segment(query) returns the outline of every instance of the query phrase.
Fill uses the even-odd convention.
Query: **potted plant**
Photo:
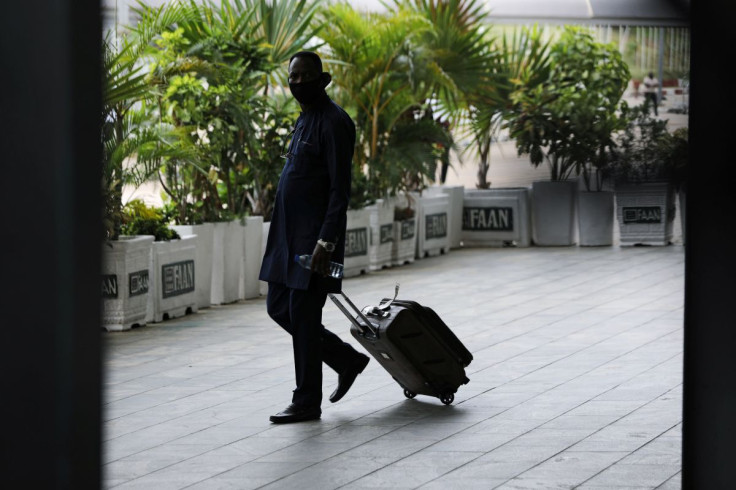
[[[122,231],[130,236],[149,235],[154,237],[151,259],[151,269],[150,288],[153,296],[148,313],[149,321],[157,322],[195,312],[197,311],[196,279],[196,251],[197,235],[181,236],[167,224],[172,220],[164,211],[147,205],[141,199],[133,199],[124,206]]]
[[[137,61],[137,55],[149,38],[132,39],[123,36],[116,45],[107,37],[103,43],[103,101],[101,117],[101,140],[103,145],[101,194],[103,203],[102,216],[104,233],[103,240],[102,286],[103,294],[102,314],[103,328],[110,330],[126,330],[135,326],[146,325],[151,291],[149,285],[152,275],[152,235],[126,235],[123,229],[123,210],[122,193],[124,185],[137,185],[155,175],[164,157],[175,144],[178,136],[168,126],[150,118],[147,103],[150,93],[144,74]]]
[[[683,162],[687,162],[687,146],[680,137],[672,136],[667,127],[667,121],[652,117],[643,105],[632,108],[631,116],[625,130],[618,136],[617,143],[611,154],[610,169],[615,185],[616,213],[620,229],[621,246],[642,245],[667,245],[671,243],[673,223],[676,208],[674,200],[675,181],[683,175]],[[684,188],[684,180],[679,185]]]
[[[492,143],[498,140],[506,118],[513,116],[516,106],[510,102],[513,91],[522,89],[529,90],[547,80],[549,71],[549,53],[550,41],[544,40],[543,31],[536,26],[514,29],[514,31],[489,44],[491,55],[488,60],[488,69],[483,82],[467,95],[469,127],[469,135],[472,141],[465,151],[476,153],[479,162],[475,189],[464,189],[460,240],[463,246],[527,246],[531,245],[530,230],[530,193],[527,187],[503,188],[493,187],[488,179]]]
[[[624,128],[628,120],[628,104],[622,99],[631,73],[615,45],[592,42],[592,38],[578,36],[577,42],[583,45],[578,48],[582,54],[587,52],[578,66],[580,73],[594,74],[585,80],[583,96],[576,101],[575,106],[572,136],[575,141],[571,149],[581,178],[582,187],[578,190],[577,203],[578,237],[580,246],[613,246],[614,214],[614,192],[607,178],[612,149],[615,145],[614,135]]]
[[[511,137],[515,139],[518,153],[530,155],[532,165],[537,166],[546,160],[550,170],[550,180],[532,182],[532,239],[535,244],[563,246],[574,244],[577,235],[576,204],[578,183],[576,179],[594,159],[594,154],[606,145],[606,132],[612,128],[618,103],[629,79],[628,69],[615,47],[595,42],[591,34],[582,28],[567,26],[551,49],[549,78],[542,83],[530,88],[522,86],[511,95],[515,105],[508,118]]]
[[[362,14],[346,4],[333,4],[324,10],[324,25],[319,37],[326,42],[331,58],[340,62],[332,65],[335,96],[356,122],[357,137],[353,161],[353,190],[354,204],[349,212],[349,222],[360,206],[393,197],[403,192],[419,192],[434,179],[442,151],[453,146],[451,134],[435,119],[432,110],[435,88],[442,84],[448,89],[453,75],[442,71],[454,57],[430,42],[441,38],[436,34],[436,27],[443,24],[425,16],[440,15],[449,22],[469,18],[445,7],[418,12],[419,6],[398,5],[388,14]],[[353,259],[346,250],[346,275]],[[385,226],[388,231],[390,215],[388,211]],[[362,240],[352,240],[357,245]]]

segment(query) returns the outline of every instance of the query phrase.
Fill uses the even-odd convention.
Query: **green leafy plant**
[[[150,35],[152,42],[146,54],[151,63],[148,81],[157,97],[158,118],[188,135],[196,158],[168,158],[160,176],[165,191],[177,208],[176,221],[180,223],[227,220],[248,214],[255,214],[270,218],[276,186],[283,161],[280,157],[298,108],[291,98],[269,91],[270,84],[280,83],[282,66],[293,52],[302,48],[315,34],[310,25],[316,6],[304,0],[269,2],[258,0],[228,0],[201,3],[190,0],[187,8],[191,15],[174,23],[164,24],[159,20],[173,4],[161,7],[148,7],[142,4],[137,10],[142,19],[133,32]]]
[[[123,233],[127,235],[153,235],[156,241],[167,241],[180,238],[177,232],[169,227],[170,217],[165,210],[159,210],[153,207],[146,205],[141,199],[133,199],[124,206],[122,212],[123,219],[122,226]]]
[[[146,24],[147,29],[118,39],[107,37],[103,40],[103,100],[101,118],[101,141],[103,148],[102,160],[103,174],[101,185],[103,202],[102,219],[105,239],[117,240],[121,233],[122,219],[122,192],[125,185],[138,185],[156,176],[159,168],[165,158],[175,155],[182,156],[186,151],[179,141],[181,135],[171,127],[151,117],[150,110],[151,91],[146,79],[145,66],[140,63],[140,56],[147,49],[152,38],[162,29],[161,25],[170,25],[188,18],[192,13],[187,7],[176,4],[168,8],[158,10],[154,20]]]
[[[628,123],[625,128],[616,138],[616,146],[610,151],[610,174],[616,183],[639,183],[655,181],[669,181],[681,188],[686,185],[689,155],[688,132],[687,128],[681,128],[672,133],[668,130],[667,121],[652,116],[644,105],[631,108]]]
[[[551,180],[566,180],[572,176],[583,174],[586,185],[600,190],[602,171],[608,160],[606,156],[613,144],[612,135],[626,124],[626,118],[621,115],[627,106],[621,99],[630,78],[628,67],[615,46],[596,42],[590,33],[579,27],[566,26],[558,41],[551,47],[549,76],[544,82],[531,87],[522,86],[512,94],[514,109],[508,116],[510,135],[515,141],[519,155],[528,154],[534,167],[545,161],[549,164]]]

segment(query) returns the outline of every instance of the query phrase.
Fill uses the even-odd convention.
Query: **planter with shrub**
[[[667,121],[651,117],[645,107],[634,107],[628,125],[619,138],[613,151],[610,166],[615,185],[616,213],[620,231],[621,246],[644,245],[662,246],[671,244],[673,235],[673,223],[676,211],[675,198],[675,187],[685,188],[684,172],[687,161],[687,146],[686,133],[675,136],[667,129]]]

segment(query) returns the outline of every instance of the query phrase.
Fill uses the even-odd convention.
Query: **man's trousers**
[[[292,402],[301,405],[320,406],[322,398],[322,361],[339,374],[352,363],[358,354],[356,350],[322,325],[322,310],[326,302],[327,294],[321,291],[292,289],[280,284],[269,283],[267,299],[267,312],[272,319],[292,336],[296,383],[296,388],[293,394]]]

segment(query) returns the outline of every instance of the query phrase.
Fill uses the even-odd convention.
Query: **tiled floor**
[[[372,361],[344,399],[334,405],[325,400],[321,421],[273,426],[267,417],[288,405],[294,384],[290,338],[267,317],[263,298],[206,309],[195,314],[126,332],[103,334],[106,351],[104,466],[105,489],[309,489],[416,488],[429,489],[680,488],[684,262],[684,246],[677,244],[666,247],[465,248],[403,266],[345,280],[344,289],[360,307],[392,295],[394,283],[401,283],[400,298],[414,299],[435,308],[475,356],[467,371],[471,382],[459,389],[451,406],[421,395],[411,401],[376,362]],[[323,316],[326,326],[355,345],[342,315],[329,300]],[[337,375],[325,368],[325,394],[333,391]]]

